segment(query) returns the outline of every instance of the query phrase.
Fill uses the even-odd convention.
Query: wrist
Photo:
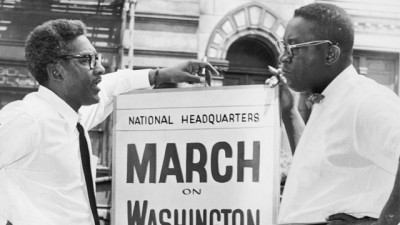
[[[158,68],[154,69],[153,69],[149,71],[149,79],[150,85],[156,85],[160,83],[159,80],[159,73],[160,69]]]

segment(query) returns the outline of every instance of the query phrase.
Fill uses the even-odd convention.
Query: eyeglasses
[[[98,61],[101,65],[102,57],[102,55],[100,54],[86,54],[84,55],[63,55],[56,57],[58,58],[65,59],[84,58],[88,59],[89,64],[89,68],[90,70],[94,69],[94,68],[97,64]]]
[[[293,51],[294,49],[311,46],[323,44],[327,43],[331,45],[333,45],[331,41],[327,40],[318,40],[307,42],[296,44],[290,45],[282,40],[277,42],[282,55],[285,54],[290,58],[294,56],[295,55]]]

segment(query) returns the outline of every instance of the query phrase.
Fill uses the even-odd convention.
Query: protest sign
[[[115,102],[114,125],[112,205],[112,225],[173,225],[177,224],[194,225],[256,225],[275,224],[279,197],[279,166],[280,134],[279,103],[276,89],[271,89],[263,85],[247,86],[167,89],[137,91],[116,97]]]

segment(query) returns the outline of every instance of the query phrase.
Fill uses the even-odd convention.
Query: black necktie
[[[92,173],[91,172],[90,157],[87,140],[86,139],[84,133],[84,129],[80,123],[77,123],[77,128],[79,132],[79,137],[80,151],[83,169],[85,179],[87,188],[90,205],[95,225],[99,225],[99,219],[98,215],[97,210],[95,195],[93,185]]]

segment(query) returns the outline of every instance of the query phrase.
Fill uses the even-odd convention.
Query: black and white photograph
[[[0,225],[400,225],[400,0],[54,0],[0,0]]]

